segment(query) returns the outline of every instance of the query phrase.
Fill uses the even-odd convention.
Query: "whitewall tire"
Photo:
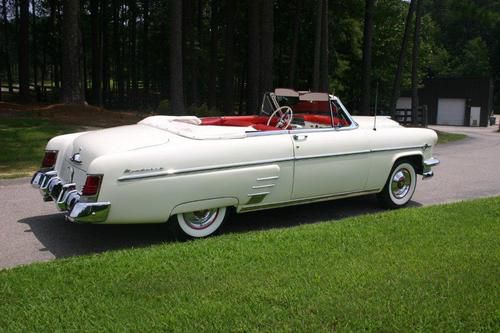
[[[378,196],[384,206],[388,208],[399,208],[405,206],[411,199],[415,191],[417,182],[417,177],[414,166],[407,161],[403,160],[396,162],[382,191]]]
[[[193,238],[201,238],[209,236],[216,233],[225,220],[227,215],[228,210],[224,207],[222,208],[217,208],[177,214],[176,217],[177,223],[182,232],[187,236]]]

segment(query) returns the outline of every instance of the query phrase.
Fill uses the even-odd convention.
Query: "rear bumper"
[[[432,167],[439,165],[440,161],[437,159],[433,157],[430,157],[432,158],[423,161],[423,177],[424,179],[429,178],[434,176],[434,174],[432,170]]]
[[[68,221],[79,223],[101,223],[106,221],[111,206],[111,202],[86,202],[82,200],[81,195],[76,189],[76,184],[72,183],[65,183],[62,179],[58,177],[56,171],[38,171],[33,176],[31,182],[32,186],[39,189],[44,201],[55,201],[57,208],[61,211],[66,211],[66,217]]]

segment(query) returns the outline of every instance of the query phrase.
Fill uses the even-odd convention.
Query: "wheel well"
[[[423,159],[421,155],[412,155],[408,156],[404,156],[397,159],[394,164],[401,161],[405,161],[409,163],[415,168],[415,172],[418,174],[422,174],[423,172]]]

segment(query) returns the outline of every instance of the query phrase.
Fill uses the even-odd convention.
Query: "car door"
[[[364,191],[370,168],[370,158],[369,135],[368,131],[357,128],[329,128],[325,129],[296,130],[290,132],[294,145],[294,182],[292,192],[292,199],[299,199],[322,196],[343,194]]]

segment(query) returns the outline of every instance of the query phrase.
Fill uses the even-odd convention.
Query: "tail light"
[[[87,175],[87,177],[84,185],[82,191],[82,196],[96,196],[99,192],[102,181],[102,175]]]
[[[45,168],[53,168],[55,165],[58,153],[58,151],[52,150],[50,151],[45,151],[45,154],[42,163],[42,167]]]

